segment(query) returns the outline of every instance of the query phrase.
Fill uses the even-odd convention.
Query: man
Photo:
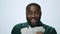
[[[41,13],[42,15],[41,8],[38,4],[34,3],[29,4],[26,8],[26,16],[27,22],[15,25],[13,29],[12,30],[11,34],[57,34],[56,30],[52,27],[49,26],[42,23],[40,19],[41,19]]]

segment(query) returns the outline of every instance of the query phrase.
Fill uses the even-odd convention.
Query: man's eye
[[[34,12],[37,14],[38,14],[38,12]]]
[[[31,14],[31,12],[28,12],[28,14]]]

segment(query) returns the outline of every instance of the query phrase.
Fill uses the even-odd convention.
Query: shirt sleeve
[[[13,28],[11,32],[11,34],[21,34],[20,29],[16,26],[14,27]]]
[[[56,30],[54,28],[51,33],[52,34],[57,34]]]

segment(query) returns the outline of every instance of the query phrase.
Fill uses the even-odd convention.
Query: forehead
[[[30,11],[38,11],[40,8],[39,7],[35,5],[32,5],[28,7],[27,10]]]
[[[30,6],[30,10],[37,10],[37,7],[35,6]]]

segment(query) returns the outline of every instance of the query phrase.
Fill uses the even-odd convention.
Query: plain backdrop
[[[11,34],[11,31],[14,26],[19,23],[23,23],[27,21],[26,18],[26,13],[25,15],[26,10],[25,10],[27,5],[30,3],[36,3],[40,5],[41,6],[42,16],[41,21],[45,24],[46,24],[55,28],[58,34],[60,34],[60,0],[0,0],[0,34]]]

